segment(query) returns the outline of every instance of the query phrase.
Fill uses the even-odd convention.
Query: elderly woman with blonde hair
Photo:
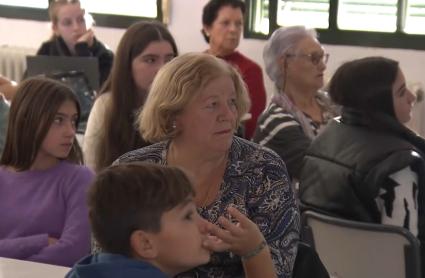
[[[243,81],[237,71],[225,62],[211,55],[198,53],[189,53],[176,58],[161,69],[154,80],[148,97],[139,118],[139,129],[145,139],[156,144],[126,153],[114,163],[124,163],[132,161],[143,161],[180,167],[186,171],[192,179],[196,193],[195,202],[200,215],[212,223],[221,223],[219,217],[227,214],[227,208],[232,205],[258,225],[265,238],[264,242],[253,242],[246,248],[246,252],[235,252],[231,250],[213,254],[210,262],[178,277],[243,277],[251,258],[269,247],[278,277],[291,277],[296,254],[299,234],[299,213],[292,188],[283,161],[273,152],[256,144],[234,136],[234,132],[238,126],[243,116],[249,109],[249,100]]]
[[[279,28],[274,32],[264,47],[263,56],[266,72],[275,85],[276,90],[269,105],[259,118],[253,141],[270,148],[278,153],[285,162],[291,177],[297,179],[300,171],[304,155],[311,142],[320,132],[327,121],[337,115],[337,111],[332,105],[326,93],[319,90],[324,86],[324,73],[329,56],[318,40],[316,30],[308,29],[303,26],[292,26],[285,28]]]

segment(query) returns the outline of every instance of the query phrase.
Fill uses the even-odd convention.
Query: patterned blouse
[[[213,223],[217,223],[218,216],[225,214],[226,208],[232,204],[258,225],[268,243],[277,272],[279,278],[292,277],[292,271],[297,251],[297,243],[299,238],[300,220],[299,212],[284,164],[280,157],[273,152],[256,144],[237,137],[234,137],[229,153],[229,158],[217,199],[208,206],[197,208],[201,216]],[[217,278],[224,277],[244,277],[243,268],[239,257],[228,252],[213,253],[209,263],[178,275],[177,277],[213,277]],[[159,143],[127,153],[118,159],[114,164],[136,161],[144,161],[166,165],[169,141]]]

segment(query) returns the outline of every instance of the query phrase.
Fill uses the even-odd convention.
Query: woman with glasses
[[[303,25],[277,29],[266,43],[263,53],[266,72],[275,85],[276,90],[269,105],[259,118],[253,140],[276,151],[286,163],[287,169],[292,179],[297,179],[305,152],[311,142],[317,135],[328,120],[336,116],[336,109],[332,106],[326,93],[320,91],[324,84],[324,73],[329,55],[325,51],[317,39],[317,32],[312,29],[306,29]]]

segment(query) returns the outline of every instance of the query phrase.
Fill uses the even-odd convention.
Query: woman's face
[[[52,27],[55,35],[62,37],[69,49],[73,51],[76,43],[79,38],[87,31],[86,24],[84,16],[85,12],[82,8],[81,10],[80,4],[76,3],[74,4],[68,4],[58,7],[57,12],[57,21]]]
[[[209,41],[210,47],[214,55],[220,55],[222,56],[230,54],[235,51],[238,46],[243,26],[243,16],[242,12],[240,8],[234,8],[231,6],[224,6],[219,9],[216,18],[213,23],[209,26],[204,26],[204,31],[209,35],[210,43]]]
[[[133,59],[132,64],[132,75],[136,86],[139,92],[144,92],[148,91],[156,75],[160,68],[168,62],[172,60],[175,56],[172,45],[168,41],[162,40],[164,41],[154,41],[148,44],[148,46],[137,56]]]
[[[207,151],[218,153],[227,152],[230,147],[236,126],[238,114],[236,104],[236,93],[233,81],[229,76],[222,76],[211,81],[203,88],[196,92],[196,95],[183,110],[181,114],[176,117],[176,125],[179,132],[180,132],[174,140],[188,144]]]
[[[287,53],[282,61],[283,65],[280,66],[286,69],[286,83],[285,87],[291,86],[301,90],[316,91],[323,87],[324,83],[324,72],[326,68],[327,57],[323,47],[321,45],[317,40],[309,36],[304,38],[296,45],[295,49]]]
[[[398,121],[403,124],[407,123],[411,119],[412,113],[412,109],[416,99],[415,95],[406,87],[405,78],[403,72],[399,69],[395,80],[392,87],[392,93],[394,109],[395,114]]]

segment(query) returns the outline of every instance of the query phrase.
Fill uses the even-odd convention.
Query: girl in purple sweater
[[[67,266],[71,266],[80,258],[90,251],[90,234],[86,201],[86,192],[94,174],[82,164],[82,153],[75,138],[80,112],[78,100],[70,89],[58,82],[43,78],[34,78],[25,81],[19,86],[10,110],[8,126],[4,151],[0,161],[0,257],[5,257]]]

